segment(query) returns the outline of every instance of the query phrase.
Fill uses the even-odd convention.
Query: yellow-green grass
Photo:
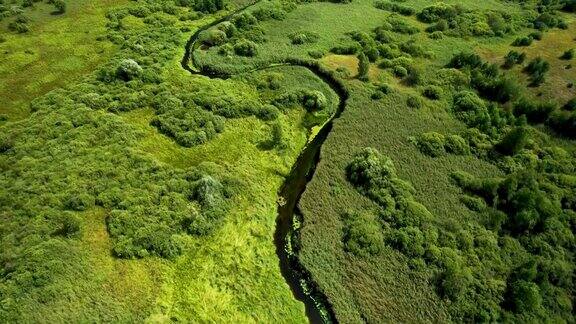
[[[67,1],[67,12],[61,15],[52,15],[53,6],[43,3],[38,3],[31,9],[26,9],[25,14],[31,19],[29,33],[17,34],[7,30],[7,24],[10,19],[6,19],[0,25],[0,31],[7,40],[0,44],[0,100],[0,112],[12,120],[23,118],[29,113],[29,101],[51,90],[71,83],[92,71],[101,63],[109,59],[116,47],[108,41],[96,41],[97,37],[105,35],[105,12],[109,9],[125,4],[128,0],[105,0],[101,1],[85,0]]]
[[[313,179],[307,188],[301,201],[304,222],[301,234],[302,243],[301,260],[310,271],[333,305],[338,319],[343,322],[360,322],[362,317],[372,321],[410,322],[419,321],[447,321],[447,316],[443,304],[437,296],[427,278],[408,268],[406,257],[389,247],[378,257],[364,259],[344,253],[342,249],[340,216],[343,212],[375,207],[372,203],[358,193],[345,179],[345,168],[354,154],[363,147],[373,147],[393,159],[401,178],[410,181],[416,189],[416,199],[442,220],[462,221],[474,215],[460,202],[459,188],[451,182],[449,175],[452,171],[463,170],[482,176],[498,174],[497,169],[488,163],[471,156],[448,156],[432,159],[420,153],[408,138],[429,131],[436,131],[444,134],[460,132],[465,128],[441,107],[446,103],[433,103],[428,101],[425,107],[419,110],[408,108],[405,103],[407,90],[394,86],[394,93],[379,101],[370,100],[370,90],[358,81],[354,80],[349,83],[352,93],[345,112],[335,123],[332,131],[322,149],[321,159]]]
[[[565,30],[557,29],[550,30],[545,32],[541,41],[534,41],[533,44],[527,47],[495,46],[487,44],[478,48],[478,53],[486,59],[497,64],[502,64],[504,61],[504,57],[510,50],[514,50],[526,53],[526,62],[538,57],[541,57],[550,63],[550,70],[546,75],[546,81],[538,87],[530,88],[529,92],[534,99],[538,98],[546,100],[552,100],[562,104],[575,97],[576,97],[576,86],[569,88],[568,83],[576,83],[576,59],[568,60],[564,60],[560,58],[565,51],[576,47],[576,20],[573,15],[564,15],[563,18],[568,24],[569,28]],[[524,65],[514,67],[511,72],[522,84],[527,86],[530,83],[528,74],[522,72]],[[572,68],[565,68],[571,64]]]
[[[276,223],[277,191],[307,140],[307,130],[302,125],[305,115],[302,109],[290,110],[279,118],[288,147],[283,151],[258,149],[259,144],[270,137],[270,125],[253,117],[227,121],[225,131],[207,144],[191,148],[183,148],[149,125],[154,113],[150,108],[123,114],[124,120],[137,127],[145,134],[136,150],[155,159],[177,167],[199,166],[232,176],[242,182],[242,191],[232,199],[233,208],[228,214],[224,225],[209,237],[188,238],[184,254],[170,265],[170,270],[163,271],[163,288],[151,309],[150,319],[166,319],[173,318],[188,321],[261,322],[306,322],[302,304],[296,301],[281,274],[273,240]],[[236,80],[223,81],[209,80],[203,77],[191,76],[174,69],[172,82],[192,84],[199,87],[214,83],[226,88],[233,81],[237,87],[245,87],[245,96],[260,96],[255,88],[239,84]],[[295,81],[310,72],[302,68],[273,68],[275,73],[283,74],[284,86],[295,85]],[[317,79],[316,84],[308,82],[307,87],[323,89]],[[335,95],[327,92],[329,99]]]

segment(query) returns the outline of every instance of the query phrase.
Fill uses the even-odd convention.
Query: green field
[[[325,322],[356,323],[409,322],[527,322],[574,323],[576,196],[576,21],[574,0],[527,0],[447,1],[403,0],[301,1],[142,0],[128,1],[0,0],[0,322],[169,322],[300,323],[317,319],[309,310],[315,308]],[[300,193],[285,247],[278,244],[278,213],[287,202],[280,192]],[[285,248],[295,257],[285,270],[277,250]],[[300,158],[320,148],[310,170]]]

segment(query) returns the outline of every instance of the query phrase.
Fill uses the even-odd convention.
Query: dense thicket
[[[454,174],[454,179],[467,191],[478,196],[466,197],[466,203],[483,215],[478,220],[460,224],[446,222],[432,214],[423,206],[415,201],[412,195],[414,189],[407,183],[398,178],[392,162],[373,149],[367,148],[357,154],[347,167],[347,177],[356,188],[379,206],[377,211],[360,213],[354,212],[343,214],[344,226],[343,242],[346,250],[359,256],[368,257],[380,253],[383,242],[402,251],[410,260],[411,265],[428,271],[436,284],[438,294],[451,301],[450,308],[453,320],[500,321],[554,320],[570,318],[572,309],[570,295],[573,290],[574,256],[575,240],[573,230],[576,220],[575,205],[572,200],[576,195],[576,188],[572,175],[576,169],[570,156],[560,149],[545,149],[535,168],[513,173],[502,179],[477,179],[465,173]],[[561,163],[549,165],[552,160]]]

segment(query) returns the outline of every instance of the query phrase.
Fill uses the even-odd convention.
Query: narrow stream
[[[313,62],[295,59],[289,59],[284,62],[269,65],[268,67],[276,67],[280,65],[299,66],[310,70],[324,82],[329,85],[339,98],[338,108],[318,133],[305,147],[299,155],[290,173],[286,178],[278,193],[279,197],[278,216],[276,222],[276,230],[274,236],[274,241],[282,275],[289,285],[295,298],[304,303],[307,317],[311,323],[335,323],[336,319],[333,311],[326,297],[313,280],[312,276],[301,264],[298,258],[297,246],[292,245],[292,249],[287,249],[289,239],[293,242],[298,240],[298,230],[294,228],[294,218],[301,214],[298,209],[298,202],[308,183],[312,178],[320,158],[321,148],[332,128],[334,120],[340,117],[345,108],[348,97],[348,93],[344,85],[329,72]],[[235,14],[259,2],[256,1],[202,27],[192,35],[186,45],[185,54],[181,62],[183,68],[193,74],[203,75],[212,78],[229,78],[230,75],[214,73],[210,71],[203,71],[196,64],[193,53],[196,48],[196,41],[202,32],[228,19]],[[262,70],[267,68],[260,68],[256,70]]]

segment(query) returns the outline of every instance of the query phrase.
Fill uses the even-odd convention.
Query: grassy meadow
[[[300,262],[316,285],[339,323],[418,322],[574,322],[574,260],[576,217],[576,89],[576,59],[568,54],[576,45],[573,0],[548,1],[362,0],[325,2],[280,0],[259,2],[200,33],[189,63],[201,73],[188,73],[181,64],[190,35],[248,2],[200,1],[37,1],[32,8],[19,1],[0,1],[0,231],[0,322],[307,322],[304,305],[295,299],[281,272],[274,239],[280,188],[304,147],[335,113],[340,99],[327,82],[331,79],[346,86],[345,110],[334,121],[321,150],[317,167],[299,202],[300,226],[294,241]]]
[[[9,31],[7,26],[10,18],[0,22],[0,31],[4,40],[0,45],[0,77],[3,81],[0,85],[0,114],[11,120],[21,119],[29,115],[29,102],[34,98],[80,79],[111,58],[117,47],[109,42],[101,40],[105,35],[107,21],[105,15],[107,10],[124,5],[129,1],[101,1],[81,0],[79,1],[69,1],[65,14],[54,15],[52,5],[41,2],[30,8],[25,8],[24,13],[30,20],[29,24],[30,31],[24,34],[19,34]]]

